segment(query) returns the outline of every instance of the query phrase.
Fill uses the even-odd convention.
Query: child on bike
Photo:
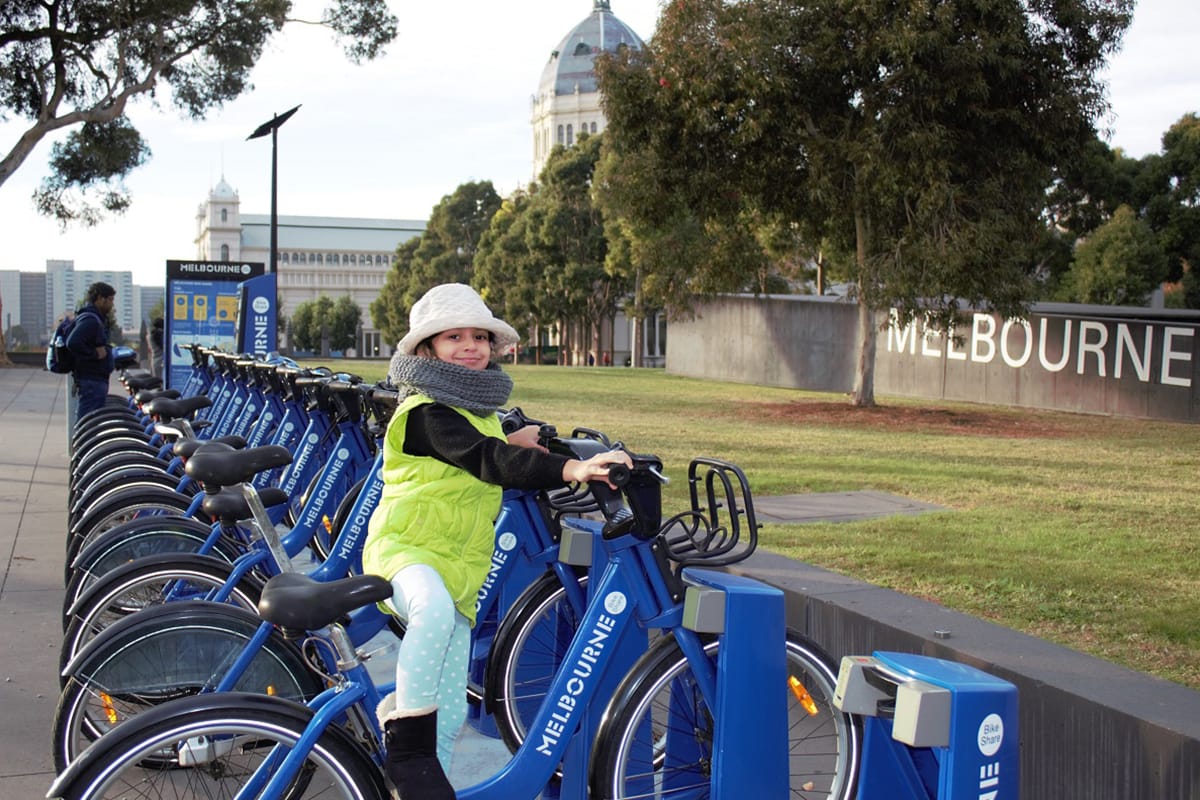
[[[396,662],[396,692],[383,700],[377,713],[385,732],[386,772],[403,800],[453,800],[455,794],[446,776],[457,735],[465,719],[470,628],[474,625],[476,595],[487,576],[494,547],[494,521],[500,510],[503,487],[527,489],[551,488],[572,482],[607,479],[610,463],[631,464],[628,455],[617,450],[581,461],[550,453],[537,445],[537,429],[532,425],[505,438],[496,412],[509,398],[513,382],[491,359],[517,343],[519,336],[509,324],[495,317],[477,293],[465,284],[442,284],[431,289],[411,308],[409,330],[399,343],[388,374],[403,396],[389,423],[384,443],[383,496],[371,519],[363,556],[364,571],[388,578],[395,590],[390,604],[408,623]]]

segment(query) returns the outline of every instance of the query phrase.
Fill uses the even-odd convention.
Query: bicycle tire
[[[84,485],[91,480],[110,471],[131,466],[142,466],[156,468],[162,471],[169,463],[158,456],[158,450],[152,453],[144,450],[131,451],[120,449],[116,449],[99,456],[85,467],[77,471],[72,471],[69,481],[71,491],[77,491],[77,486]]]
[[[138,478],[149,475],[157,477],[166,475],[166,463],[156,459],[153,463],[147,462],[132,462],[101,471],[90,471],[75,481],[70,488],[68,501],[72,509],[79,504],[82,498],[90,492],[94,496],[101,491],[100,486],[118,485],[125,480]],[[177,483],[179,476],[172,476]]]
[[[166,600],[164,590],[169,586],[174,596],[183,599],[202,599],[207,592],[223,586],[229,581],[234,566],[210,556],[189,554],[182,556],[154,556],[133,562],[108,573],[86,590],[69,613],[72,617],[65,632],[60,653],[60,670],[65,670],[71,660],[87,642],[111,624],[148,608],[179,600]],[[248,572],[232,588],[227,602],[254,611],[261,595],[263,580]]]
[[[679,788],[679,796],[707,799],[712,739],[712,718],[695,688],[688,661],[672,637],[664,637],[642,657],[618,687],[606,709],[593,746],[590,778],[592,798],[612,800],[633,797],[669,798],[675,795],[664,784],[667,773],[658,743],[666,740],[666,709],[671,708],[678,722],[675,734],[692,743],[697,758],[694,764],[673,764],[669,773],[673,784],[694,776],[691,785]],[[817,645],[794,631],[787,631],[788,674],[799,679],[817,704],[820,713],[810,716],[785,686],[778,689],[788,693],[790,797],[805,800],[850,800],[855,797],[861,747],[861,728],[854,716],[840,713],[831,705],[838,675],[832,661]],[[715,659],[719,644],[715,639],[705,643],[706,654]]]
[[[83,427],[76,427],[72,433],[72,439],[74,444],[84,451],[108,436],[129,433],[140,434],[145,439],[145,423],[135,415],[127,411],[112,410],[107,413],[88,420]]]
[[[59,773],[84,750],[103,734],[149,710],[177,698],[191,696],[216,685],[258,631],[261,621],[256,615],[235,606],[203,601],[192,601],[165,606],[115,624],[93,639],[63,672],[67,678],[56,709],[53,725],[53,755]],[[324,689],[323,679],[310,670],[298,647],[273,629],[233,689],[267,694],[305,702]]]
[[[556,574],[548,571],[531,584],[514,602],[497,629],[489,654],[484,681],[484,700],[502,740],[514,754],[525,740],[528,728],[542,704],[580,619],[568,602],[565,590]],[[579,576],[580,586],[586,590],[587,575]]]
[[[109,485],[106,489],[89,492],[85,491],[79,503],[68,511],[68,524],[72,527],[87,515],[92,509],[100,506],[121,492],[131,493],[136,492],[140,493],[157,490],[173,492],[189,500],[199,491],[199,486],[194,482],[190,483],[182,489],[178,488],[181,479],[161,472],[157,475],[145,475],[128,478],[115,485]]]
[[[63,626],[64,631],[70,619],[70,610],[87,589],[108,572],[141,558],[172,554],[197,553],[211,534],[210,526],[205,526],[196,520],[180,517],[157,517],[132,521],[141,524],[136,527],[118,526],[100,535],[79,553],[71,564],[62,607]],[[246,546],[225,535],[217,539],[207,555],[231,563],[246,550]]]
[[[245,693],[223,693],[187,698],[153,709],[100,741],[77,759],[51,788],[59,800],[112,800],[131,796],[183,800],[232,796],[251,772],[276,745],[293,748],[313,714],[304,706],[281,699]],[[317,739],[302,770],[286,794],[287,800],[316,796],[333,800],[390,800],[381,773],[366,750],[342,729],[332,725]],[[162,752],[174,752],[178,743],[201,740],[212,743],[212,756],[196,767],[150,768]],[[200,748],[194,747],[188,751],[198,756]]]
[[[118,452],[139,452],[151,455],[157,455],[159,449],[151,445],[145,435],[127,432],[120,435],[110,435],[85,447],[81,446],[78,450],[74,451],[70,462],[71,474],[75,476],[82,474],[90,465],[106,455]]]
[[[67,546],[67,565],[88,544],[103,532],[126,521],[144,516],[164,515],[184,517],[193,499],[161,487],[143,492],[119,493],[92,507],[70,531]],[[197,518],[202,522],[211,522],[203,512],[197,512]]]

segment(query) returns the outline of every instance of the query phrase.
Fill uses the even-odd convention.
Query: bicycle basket
[[[711,567],[728,565],[746,559],[756,549],[758,525],[755,517],[749,484],[742,470],[732,463],[698,456],[688,466],[688,480],[691,508],[670,518],[660,529],[660,535],[667,546],[669,556],[681,566],[700,565]]]

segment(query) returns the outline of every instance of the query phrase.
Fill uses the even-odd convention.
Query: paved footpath
[[[50,744],[52,722],[59,693],[57,672],[62,633],[61,618],[68,471],[66,378],[35,367],[0,368],[0,639],[0,800],[23,800],[43,797],[54,775]],[[844,520],[891,514],[919,513],[934,508],[875,491],[755,499],[760,522],[800,522],[820,519]],[[467,786],[494,772],[507,759],[503,744],[467,729],[458,744],[452,778],[456,786]]]
[[[50,748],[51,724],[59,693],[57,671],[60,644],[68,465],[67,440],[67,377],[30,367],[0,368],[0,566],[0,708],[0,798],[7,800],[43,797],[54,774]]]

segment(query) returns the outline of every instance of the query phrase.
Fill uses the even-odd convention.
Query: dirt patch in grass
[[[745,411],[762,419],[793,423],[808,423],[865,429],[902,430],[915,433],[952,433],[983,436],[1018,438],[1059,438],[1086,435],[1084,422],[1076,416],[1045,412],[977,409],[878,405],[867,408],[855,407],[848,403],[796,401],[798,402],[754,404]]]

